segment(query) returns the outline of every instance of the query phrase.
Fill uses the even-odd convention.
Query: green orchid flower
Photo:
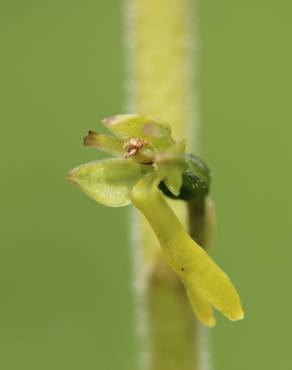
[[[210,178],[209,171],[205,164],[196,157],[185,153],[185,142],[175,142],[171,136],[170,127],[166,124],[143,115],[118,115],[105,119],[103,122],[113,135],[98,134],[90,131],[84,139],[84,145],[94,147],[117,158],[96,161],[81,165],[70,171],[68,179],[79,186],[84,192],[101,204],[112,207],[119,207],[128,205],[132,203],[145,216],[152,228],[160,244],[166,261],[170,268],[178,275],[185,287],[192,308],[196,316],[207,326],[214,326],[213,306],[231,320],[238,320],[244,317],[239,296],[230,279],[211,258],[206,251],[189,236],[167,202],[167,197],[188,201],[195,198],[206,196],[209,192]]]

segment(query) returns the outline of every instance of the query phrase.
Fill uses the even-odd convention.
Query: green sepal
[[[108,129],[115,135],[125,140],[133,138],[147,139],[153,147],[153,149],[162,150],[166,148],[170,145],[174,143],[171,137],[171,131],[169,126],[154,119],[143,115],[133,114],[128,115],[118,115],[107,118],[102,121]]]
[[[94,131],[89,131],[87,135],[84,137],[84,141],[83,142],[85,146],[88,146],[93,147],[108,154],[118,157],[119,157],[123,156],[124,152],[123,145],[123,140],[120,139],[113,136],[98,133],[92,132]]]
[[[131,160],[121,159],[108,159],[104,160],[96,161],[81,165],[71,170],[67,177],[71,181],[76,184],[88,195],[98,202],[106,206],[115,207],[120,207],[128,205],[131,203],[131,192],[133,187],[141,177],[154,168],[152,166],[139,164]]]
[[[196,198],[204,197],[209,193],[210,183],[210,173],[209,169],[203,161],[193,155],[189,154],[185,156],[188,164],[188,168],[182,175],[182,185],[179,194],[172,192],[165,180],[160,182],[159,189],[167,196],[173,199],[180,199],[186,201]]]

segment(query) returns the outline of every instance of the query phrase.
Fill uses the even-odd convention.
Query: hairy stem
[[[126,10],[128,79],[128,109],[130,113],[136,112],[159,118],[171,124],[173,135],[177,140],[187,138],[187,145],[190,151],[198,150],[198,123],[195,97],[193,92],[195,56],[194,47],[196,43],[194,39],[195,33],[192,27],[196,22],[194,9],[191,5],[191,0],[127,0]],[[135,270],[134,275],[138,315],[137,322],[141,340],[141,370],[202,370],[198,324],[193,315],[182,284],[164,262],[157,240],[145,219],[135,211],[133,218],[132,228],[134,235],[133,249]],[[190,221],[190,228],[192,235],[200,239],[201,245],[205,245],[205,203],[189,204],[189,210],[185,202],[175,201],[170,204],[186,228]]]

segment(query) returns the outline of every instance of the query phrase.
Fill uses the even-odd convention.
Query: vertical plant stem
[[[192,27],[196,22],[194,9],[191,5],[191,0],[127,0],[126,14],[128,65],[129,78],[128,85],[128,112],[146,114],[170,123],[172,127],[173,137],[179,140],[187,137],[187,146],[198,151],[198,122],[195,109],[196,102],[193,90],[193,78],[195,33]],[[192,312],[182,285],[175,275],[164,263],[157,240],[144,218],[135,211],[133,218],[132,228],[134,235],[133,249],[134,259],[134,276],[138,315],[138,325],[141,341],[141,370],[201,370],[198,336],[199,332],[197,323]],[[191,223],[192,234],[204,244],[204,204],[189,206],[191,218],[198,221]],[[184,224],[188,228],[188,207],[184,202],[176,201],[171,205]]]

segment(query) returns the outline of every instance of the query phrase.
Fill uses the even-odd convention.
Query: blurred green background
[[[101,157],[94,150],[83,148],[81,144],[83,134],[89,129],[99,129],[101,118],[124,111],[124,61],[122,19],[123,3],[119,0],[78,1],[58,0],[0,0],[1,157],[0,310],[0,370],[63,370],[136,370],[136,356],[131,288],[131,258],[129,253],[127,229],[128,209],[109,209],[98,205],[64,180],[66,172],[74,166]],[[239,1],[225,0],[218,2],[203,0],[201,4],[201,139],[204,156],[214,173],[213,194],[217,205],[219,228],[213,254],[234,280],[241,293],[246,312],[246,320],[233,324],[218,315],[218,325],[211,333],[214,366],[218,370],[269,370],[289,368],[292,308],[290,262],[292,256],[291,241],[291,158],[292,44],[291,1],[270,2],[257,0]]]

